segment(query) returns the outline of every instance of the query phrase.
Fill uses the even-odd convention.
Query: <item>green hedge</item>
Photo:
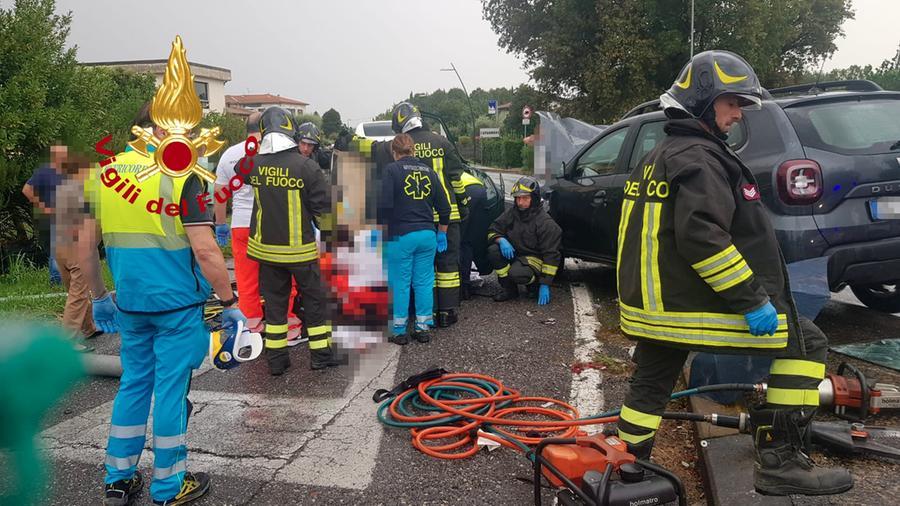
[[[521,154],[523,166],[523,172],[532,176],[534,172],[534,150],[533,146],[529,145],[523,143],[521,150]]]
[[[489,166],[507,168],[519,168],[523,166],[523,150],[524,144],[521,139],[507,138],[482,139],[482,162]]]

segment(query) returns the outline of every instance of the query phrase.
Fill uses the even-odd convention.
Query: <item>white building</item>
[[[304,114],[306,108],[309,104],[302,101],[278,95],[266,94],[247,94],[245,95],[226,95],[225,100],[228,107],[237,107],[261,112],[270,107],[275,106],[284,108],[293,115],[297,115]]]
[[[231,73],[229,69],[191,62],[189,62],[191,72],[194,76],[195,88],[200,99],[204,114],[208,112],[215,112],[224,113],[226,108],[226,97],[224,87],[227,82],[231,80]],[[120,68],[128,72],[152,74],[155,78],[157,87],[161,85],[168,62],[167,58],[157,60],[140,60],[82,63],[86,66],[97,66],[115,68]]]

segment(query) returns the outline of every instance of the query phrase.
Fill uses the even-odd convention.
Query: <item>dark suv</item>
[[[759,111],[746,111],[742,121],[732,129],[728,142],[755,174],[787,262],[828,256],[828,280],[831,291],[838,291],[849,285],[856,296],[871,309],[900,313],[900,92],[885,91],[870,81],[839,81],[771,90]],[[640,105],[584,146],[549,179],[550,213],[563,229],[564,255],[610,264],[615,262],[619,218],[625,178],[663,137],[665,117],[656,101]]]

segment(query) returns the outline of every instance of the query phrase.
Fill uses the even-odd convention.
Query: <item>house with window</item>
[[[225,84],[231,80],[231,73],[229,69],[193,62],[189,62],[190,68],[194,78],[195,89],[202,105],[204,114],[210,112],[226,113],[226,97],[224,88]],[[166,58],[156,60],[137,60],[81,63],[86,66],[97,66],[115,68],[120,68],[128,72],[141,73],[148,73],[154,76],[157,86],[161,85],[168,61]]]
[[[302,101],[278,95],[266,94],[248,94],[244,95],[227,95],[225,98],[226,105],[230,108],[240,108],[263,112],[268,107],[276,106],[284,108],[293,115],[297,115],[304,114],[306,108],[309,104]]]

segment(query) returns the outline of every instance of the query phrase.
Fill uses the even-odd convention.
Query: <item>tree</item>
[[[299,125],[308,122],[314,123],[317,127],[322,128],[322,117],[315,113],[313,114],[300,114],[295,117],[296,124]]]
[[[638,103],[655,98],[670,85],[690,54],[690,0],[537,0],[526,2],[519,0],[482,0],[484,17],[500,37],[500,46],[523,57],[538,90],[559,105],[559,112],[597,123],[611,122]],[[843,22],[853,17],[849,0],[746,0],[742,1],[696,0],[695,52],[711,49],[728,49],[744,56],[757,72],[764,86],[771,87],[790,82],[825,55],[832,53]]]
[[[17,0],[12,8],[0,10],[0,166],[0,242],[28,237],[32,228],[27,219],[29,204],[19,190],[47,153],[48,146],[55,141],[62,141],[78,151],[93,153],[93,145],[108,134],[113,134],[113,148],[122,149],[130,134],[131,121],[143,102],[151,98],[154,91],[153,76],[128,74],[118,70],[81,66],[77,64],[75,48],[65,48],[72,14],[56,15],[53,0]]]
[[[342,126],[341,116],[335,109],[331,108],[322,115],[322,127],[323,133],[327,136],[333,135],[338,133]]]
[[[200,128],[208,128],[219,127],[221,132],[219,138],[225,141],[225,146],[211,157],[217,160],[228,146],[232,146],[247,139],[247,135],[246,118],[230,114],[224,114],[216,112],[211,112],[205,115],[198,126]]]

